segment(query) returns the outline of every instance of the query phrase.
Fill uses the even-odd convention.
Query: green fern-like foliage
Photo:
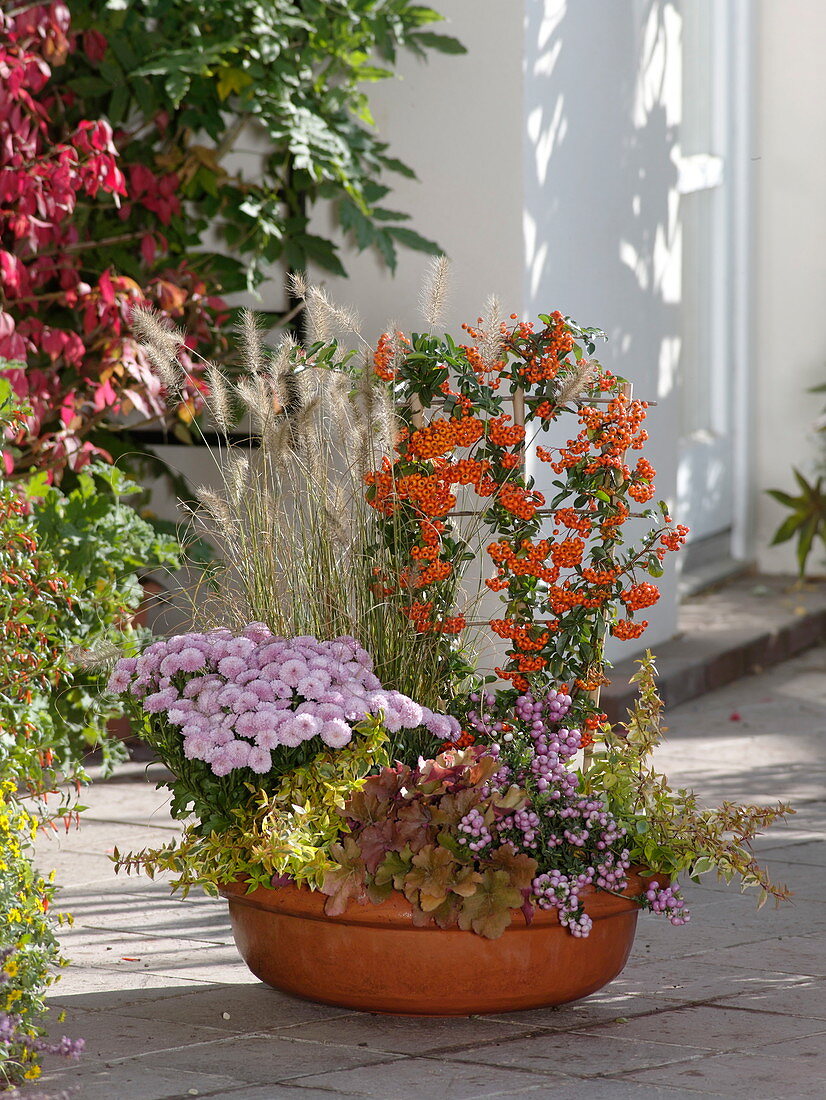
[[[789,805],[780,802],[775,806],[742,805],[726,802],[716,808],[704,808],[695,792],[684,789],[673,790],[665,776],[657,772],[650,759],[662,739],[662,702],[656,691],[656,668],[649,650],[632,680],[639,685],[639,695],[626,726],[605,727],[597,734],[591,766],[582,776],[583,791],[601,798],[626,830],[631,861],[672,877],[686,871],[694,881],[712,869],[727,883],[739,876],[742,889],[758,887],[760,906],[771,896],[779,900],[789,899],[787,887],[772,882],[766,870],[757,863],[749,845],[753,838],[777,820],[795,812]]]

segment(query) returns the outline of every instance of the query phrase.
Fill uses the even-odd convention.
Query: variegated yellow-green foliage
[[[47,1045],[40,1040],[42,1018],[45,1011],[44,991],[56,978],[56,969],[64,964],[55,934],[55,919],[46,914],[54,893],[53,874],[46,880],[34,870],[31,861],[31,844],[37,829],[37,821],[15,798],[16,786],[10,779],[0,782],[0,1087],[39,1076],[39,1054]]]
[[[308,763],[285,774],[274,794],[251,787],[247,804],[233,812],[237,822],[226,831],[200,836],[194,823],[186,828],[180,841],[130,854],[113,853],[116,869],[143,871],[151,877],[159,870],[173,873],[171,885],[185,896],[195,884],[213,895],[218,884],[241,880],[251,888],[269,885],[273,877],[284,876],[318,889],[331,866],[330,847],[347,827],[343,815],[345,803],[363,784],[370,770],[387,764],[388,734],[377,719],[369,718],[358,725],[359,736],[343,749],[321,753]]]

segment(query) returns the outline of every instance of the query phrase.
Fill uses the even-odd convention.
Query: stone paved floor
[[[113,876],[106,853],[116,846],[128,850],[173,835],[160,793],[144,782],[141,767],[92,789],[83,829],[42,844],[42,866],[55,866],[64,885],[63,904],[76,918],[63,943],[74,963],[54,991],[53,1003],[67,1011],[63,1032],[86,1038],[87,1051],[80,1066],[51,1068],[37,1092],[54,1094],[69,1090],[84,1100],[169,1100],[194,1096],[254,1100],[359,1097],[449,1100],[486,1097],[623,1098],[723,1096],[769,1099],[826,1096],[826,652],[817,648],[762,675],[748,678],[670,712],[670,741],[659,757],[662,768],[709,799],[790,799],[799,807],[797,815],[759,841],[759,848],[777,878],[796,891],[793,905],[756,911],[755,898],[710,882],[689,889],[693,923],[676,929],[650,915],[642,916],[633,955],[623,974],[602,992],[572,1006],[478,1018],[441,1020],[374,1016],[314,1005],[279,994],[255,981],[236,956],[223,903],[203,898],[173,901],[163,883]]]

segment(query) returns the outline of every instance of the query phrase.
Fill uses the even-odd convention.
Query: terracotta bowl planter
[[[628,958],[635,933],[638,907],[633,901],[588,888],[582,895],[594,925],[588,938],[576,938],[559,924],[555,911],[538,911],[529,926],[519,912],[501,938],[490,941],[471,932],[413,926],[409,902],[397,892],[381,905],[351,903],[343,915],[329,918],[324,912],[325,895],[291,885],[245,893],[245,887],[232,883],[220,888],[228,900],[236,947],[254,975],[278,990],[327,1004],[375,1012],[441,1016],[510,1011],[566,1003],[594,993],[619,974]],[[627,893],[643,893],[643,876],[630,874]]]

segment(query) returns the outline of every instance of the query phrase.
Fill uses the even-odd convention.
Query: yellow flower
[[[23,1075],[25,1079],[29,1080],[33,1080],[38,1078],[41,1074],[41,1069],[39,1066],[33,1065]]]
[[[8,959],[4,965],[5,972],[8,977],[12,977],[17,974],[19,967],[17,960],[13,959]]]

